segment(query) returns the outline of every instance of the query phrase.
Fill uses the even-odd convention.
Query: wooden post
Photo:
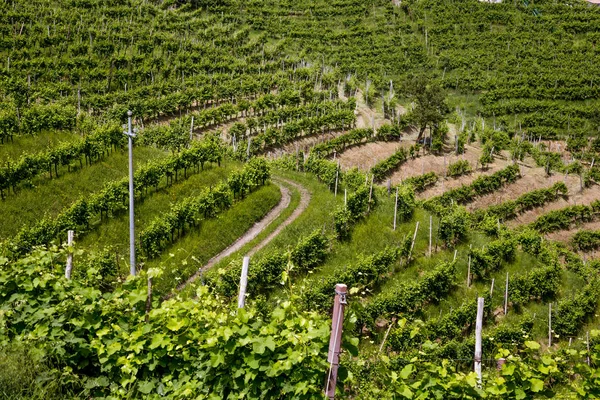
[[[471,254],[472,244],[470,244],[469,249],[468,265],[467,280],[467,288],[469,288],[471,283],[471,275],[470,271],[471,267]]]
[[[419,226],[420,221],[417,221],[413,237],[409,254],[408,259],[409,261],[411,258],[411,257],[415,242]]]
[[[68,234],[68,239],[67,244],[69,248],[68,251],[66,267],[65,272],[65,276],[67,279],[71,279],[71,276],[73,264],[73,254],[70,248],[73,244],[74,235],[74,231],[69,229]]]
[[[549,312],[548,331],[548,347],[551,347],[552,345],[552,327],[551,329],[552,321],[552,303],[549,303]]]
[[[493,278],[491,283],[490,292],[490,297],[494,296],[493,295],[493,292],[495,280],[495,278]]]
[[[347,189],[344,189],[344,205],[346,208],[347,204]]]
[[[243,263],[240,281],[240,287],[238,299],[238,308],[244,308],[245,304],[245,298],[247,285],[248,273],[250,258],[246,256],[243,259]]]
[[[147,291],[146,312],[145,319],[146,323],[147,323],[149,319],[149,314],[151,310],[152,306],[152,277],[149,276],[147,280]]]
[[[455,262],[457,257],[457,249],[455,249],[453,260],[453,262]]]
[[[506,282],[504,300],[504,315],[507,315],[508,297],[508,291],[509,279],[509,275],[507,271],[506,278]]]
[[[330,364],[325,390],[325,394],[328,399],[334,399],[337,380],[337,376],[339,364],[339,357],[341,344],[344,313],[344,307],[347,303],[346,299],[347,291],[347,286],[344,284],[337,284],[335,288],[335,294],[332,318],[332,326],[327,360]]]
[[[432,215],[430,215],[429,233],[429,257],[432,257]]]
[[[477,375],[478,379],[478,385],[481,386],[482,382],[481,364],[482,360],[482,327],[483,321],[484,301],[484,297],[479,297],[477,300],[476,334],[475,350],[474,361],[474,370]]]
[[[397,215],[398,197],[398,187],[396,189],[395,202],[394,215],[393,228],[394,232],[396,229],[397,219]]]

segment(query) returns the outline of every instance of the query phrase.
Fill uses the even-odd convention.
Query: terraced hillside
[[[0,398],[320,398],[333,362],[327,356],[336,283],[348,285],[336,397],[343,398],[593,398],[600,396],[598,326],[600,223],[600,93],[599,8],[580,0],[502,2],[415,0],[260,1],[36,0],[0,4]],[[129,276],[129,205],[127,135],[128,110],[136,133],[133,145],[136,276]],[[472,374],[478,298],[483,298],[482,377]],[[236,310],[244,256],[250,256],[244,310]],[[74,265],[72,275],[64,276],[66,263]],[[66,245],[70,230],[75,232],[74,244]]]

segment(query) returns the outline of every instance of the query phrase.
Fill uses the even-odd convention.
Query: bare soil
[[[336,155],[336,159],[339,160],[342,169],[347,170],[356,167],[362,170],[367,170],[373,167],[378,162],[388,158],[396,152],[401,147],[409,148],[412,143],[403,141],[399,142],[393,141],[395,142],[369,142],[349,148],[343,152]]]
[[[575,229],[559,231],[550,233],[545,236],[551,240],[567,243],[578,231],[583,230],[600,230],[600,221],[591,222],[582,224]]]
[[[570,192],[568,199],[560,199],[543,207],[531,210],[524,213],[513,220],[507,222],[508,227],[514,227],[519,225],[528,224],[536,220],[540,216],[554,210],[558,210],[573,205],[588,205],[594,201],[600,199],[600,186],[594,185],[581,192],[578,189],[572,190],[572,179],[568,177],[567,180]],[[579,178],[575,177],[577,184],[574,186],[578,187],[579,183]],[[560,178],[564,179],[564,175],[558,175],[560,181]]]
[[[564,175],[555,174],[549,177],[546,176],[544,168],[538,167],[532,168],[521,165],[521,171],[522,177],[514,183],[508,185],[495,192],[478,198],[466,207],[470,211],[488,207],[492,205],[496,205],[509,200],[513,200],[526,193],[534,190],[551,187],[555,183],[565,181]],[[565,183],[568,188],[569,194],[575,194],[579,192],[580,188],[579,178],[576,176],[568,176]]]

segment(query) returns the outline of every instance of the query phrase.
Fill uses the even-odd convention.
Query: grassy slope
[[[205,169],[198,174],[191,175],[188,179],[177,182],[172,186],[160,188],[158,192],[150,193],[143,201],[136,204],[135,211],[136,230],[137,236],[157,217],[171,209],[172,204],[177,203],[187,197],[199,195],[205,188],[216,185],[227,178],[231,172],[241,167],[240,163],[228,161],[220,167],[215,166],[205,166]],[[95,228],[81,239],[79,244],[83,247],[90,250],[98,250],[110,245],[122,256],[128,255],[129,231],[129,215],[125,212],[116,218],[96,224]]]
[[[229,209],[219,214],[217,218],[209,219],[201,222],[199,227],[189,232],[158,258],[146,262],[146,267],[163,267],[163,275],[155,282],[158,292],[167,292],[192,275],[211,258],[226,248],[269,212],[281,200],[281,192],[275,184],[271,183],[249,194],[244,200],[235,204]]]
[[[50,131],[48,132],[44,132],[34,135],[27,135],[15,136],[12,143],[11,141],[0,144],[0,160],[4,161],[9,158],[14,160],[19,158],[23,154],[30,154],[39,152],[58,145],[63,142],[72,142],[77,140],[81,137],[79,135],[68,131]]]
[[[128,157],[126,152],[115,152],[101,161],[89,166],[70,173],[61,172],[60,177],[52,180],[46,179],[41,180],[35,188],[21,189],[16,195],[12,194],[4,201],[0,202],[0,214],[2,218],[2,224],[0,224],[0,241],[17,233],[22,226],[29,224],[34,224],[45,215],[54,216],[82,196],[88,195],[102,189],[107,182],[120,179],[128,175]],[[157,149],[140,147],[134,150],[134,161],[136,167],[148,161],[167,154]]]

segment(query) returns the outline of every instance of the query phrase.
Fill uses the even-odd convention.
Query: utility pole
[[[134,204],[134,185],[133,178],[134,180],[133,165],[133,138],[136,136],[134,131],[132,131],[132,111],[127,111],[128,119],[128,130],[124,134],[128,136],[129,167],[129,212],[130,234],[130,275],[136,276],[135,247],[135,235]]]

